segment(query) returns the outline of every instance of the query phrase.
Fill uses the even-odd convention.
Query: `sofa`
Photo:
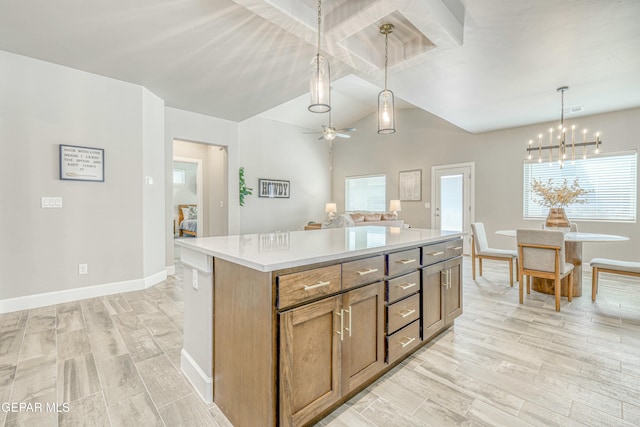
[[[352,212],[348,213],[342,214],[336,216],[331,220],[323,223],[321,228],[336,228],[356,226],[369,226],[404,227],[404,220],[397,219],[397,214],[390,212],[379,213],[371,212]]]

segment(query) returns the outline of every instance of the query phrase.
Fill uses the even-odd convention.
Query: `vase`
[[[558,229],[564,232],[568,232],[570,228],[570,223],[564,208],[550,208],[548,215],[545,221],[544,228],[547,229]]]

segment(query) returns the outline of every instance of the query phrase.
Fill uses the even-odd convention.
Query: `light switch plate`
[[[41,207],[44,208],[62,208],[63,204],[62,203],[62,197],[41,197]]]

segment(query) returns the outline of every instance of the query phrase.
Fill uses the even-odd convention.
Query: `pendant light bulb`
[[[318,0],[318,30],[317,35],[318,49],[316,54],[312,59],[310,65],[310,100],[309,111],[316,113],[324,113],[330,111],[330,66],[328,60],[320,54],[321,28],[321,0]]]
[[[378,102],[378,134],[390,134],[395,133],[394,102],[394,97],[393,92],[387,89],[387,78],[388,56],[388,36],[394,29],[393,24],[387,23],[380,26],[380,33],[385,35],[385,85],[384,90],[379,93]]]

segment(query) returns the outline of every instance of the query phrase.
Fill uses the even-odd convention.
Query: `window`
[[[345,204],[347,212],[358,211],[365,211],[384,212],[386,203],[386,175],[369,175],[371,176],[349,177],[345,179]]]
[[[173,169],[173,184],[176,185],[185,185],[186,181],[186,171],[182,169]]]
[[[552,179],[555,185],[560,183],[566,178],[570,185],[576,177],[582,188],[589,191],[586,197],[586,203],[570,205],[566,209],[567,216],[571,219],[625,222],[636,222],[637,172],[637,152],[625,152],[584,159],[576,159],[575,162],[566,161],[562,170],[556,162],[551,164],[547,162],[525,162],[524,167],[524,203],[523,210],[525,218],[545,218],[549,209],[539,205],[535,202],[531,189],[531,185],[533,178],[544,181]]]

